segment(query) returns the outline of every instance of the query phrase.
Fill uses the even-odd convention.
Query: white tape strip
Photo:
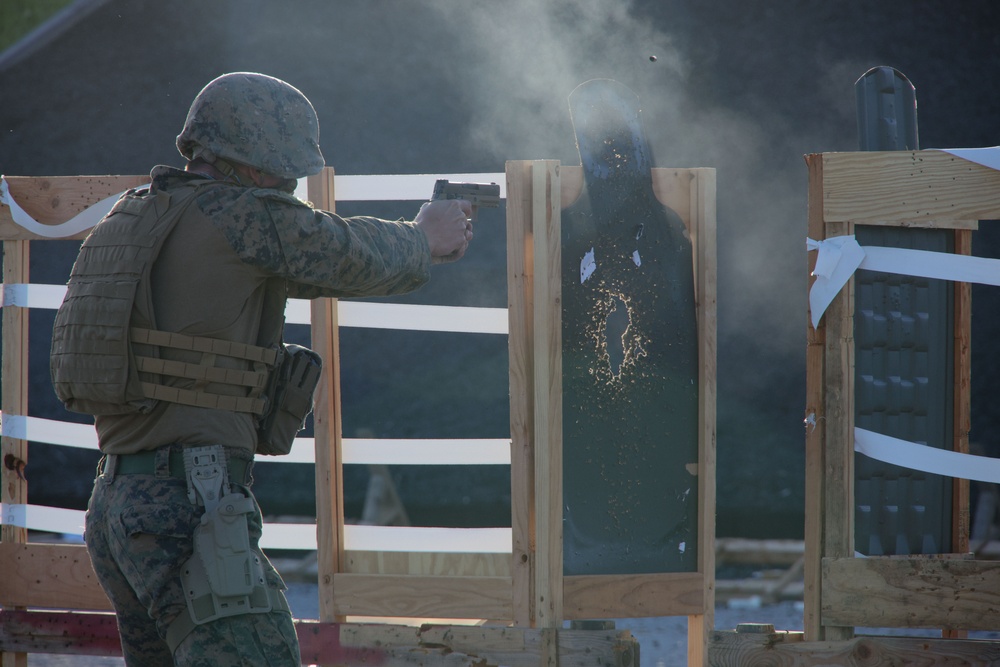
[[[865,257],[860,266],[862,269],[921,277],[1000,286],[1000,260],[995,259],[956,254],[907,249],[872,246],[864,247]]]
[[[444,306],[347,301],[341,300],[338,304],[338,319],[340,326],[348,327],[471,333],[508,334],[508,310],[501,308]],[[28,284],[5,284],[3,288],[3,306],[13,306],[44,309],[58,309],[65,297],[66,285]],[[285,317],[288,324],[311,325],[311,312],[310,301],[303,299],[289,299],[286,304]]]
[[[65,238],[86,230],[97,224],[112,208],[123,193],[114,194],[92,205],[69,220],[57,225],[47,225],[39,223],[23,210],[13,198],[9,191],[9,185],[5,178],[0,175],[0,203],[9,206],[12,220],[21,227],[37,235],[49,238]]]
[[[311,301],[304,299],[288,299],[286,302],[285,317],[286,323],[311,325]]]
[[[813,274],[816,278],[810,290],[809,299],[812,324],[816,328],[825,310],[857,269],[861,269],[928,278],[1000,286],[1000,260],[958,254],[873,246],[861,247],[853,236],[842,236],[819,241],[807,238],[807,250],[819,250]]]
[[[395,527],[346,525],[344,529],[345,548],[349,550],[478,553],[509,553],[512,549],[512,531],[508,528],[475,528],[471,529],[447,528]],[[82,536],[84,529],[85,511],[24,504],[1,504],[0,517],[4,525],[60,534]],[[264,523],[261,545],[264,549],[285,550],[316,550],[316,524]]]
[[[89,449],[98,449],[98,440],[94,425],[72,423],[33,417],[29,417],[18,415],[4,414],[0,428],[3,436],[17,439]]]
[[[352,550],[375,551],[452,552],[465,553],[510,553],[512,549],[512,530],[508,528],[441,528],[344,525],[345,548]]]
[[[439,179],[444,179],[455,182],[486,182],[495,183],[500,186],[500,197],[505,198],[506,177],[504,173],[467,173],[457,174],[363,175],[335,175],[334,185],[336,201],[426,201],[430,199],[435,181]]]
[[[425,331],[502,334],[508,334],[508,314],[505,308],[458,307],[343,301],[338,301],[338,321],[340,326]]]
[[[49,507],[37,505],[13,504],[1,504],[0,511],[4,525],[15,526],[27,529],[71,535],[83,535],[85,511]]]
[[[66,286],[60,285],[30,284],[3,284],[3,306],[12,306],[45,309],[57,309],[61,304],[66,292]]]
[[[864,259],[864,252],[853,236],[842,236],[819,241],[807,238],[807,251],[817,250],[818,254],[812,275],[816,278],[809,292],[809,300],[811,319],[814,329],[818,326],[820,319],[836,295],[847,282]]]
[[[962,479],[973,480],[1000,484],[1000,459],[960,453],[902,440],[855,427],[855,451],[875,459],[910,469]]]
[[[337,304],[338,310],[338,324],[342,327],[470,333],[501,334],[506,335],[508,331],[508,311],[502,308],[443,306],[338,300]],[[288,324],[311,324],[310,301],[300,299],[289,299],[286,306],[285,317]]]
[[[347,438],[342,441],[342,461],[346,464],[451,465],[510,465],[510,439],[353,439]],[[98,439],[93,425],[79,424],[26,416],[5,414],[0,425],[0,433],[9,438],[95,450],[98,449]],[[313,437],[301,437],[295,439],[291,452],[285,456],[257,458],[258,462],[315,464],[315,442]]]
[[[509,439],[448,439],[444,440],[414,439],[401,440],[379,439],[343,439],[342,455],[344,464],[455,465],[511,465],[510,452],[511,443]]]

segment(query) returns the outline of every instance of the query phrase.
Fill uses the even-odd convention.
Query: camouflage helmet
[[[254,167],[270,175],[288,179],[299,178],[320,172],[325,164],[319,145],[319,124],[315,109],[302,92],[282,80],[258,73],[238,72],[223,75],[208,83],[199,93],[192,103],[183,128],[176,141],[180,153],[189,160],[199,156],[211,163],[220,158]]]

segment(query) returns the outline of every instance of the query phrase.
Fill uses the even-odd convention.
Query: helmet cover
[[[223,75],[208,83],[198,94],[191,105],[183,128],[176,141],[179,152],[189,160],[200,157],[212,162],[220,158],[254,167],[267,174],[288,179],[295,179],[320,172],[325,164],[319,145],[319,128],[318,117],[312,104],[301,91],[282,80],[259,73],[237,72]]]

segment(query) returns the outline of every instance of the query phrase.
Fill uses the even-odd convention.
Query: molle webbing
[[[55,392],[70,410],[92,414],[119,414],[136,411],[149,412],[155,403],[144,395],[132,358],[129,336],[130,320],[136,298],[148,303],[151,299],[147,291],[139,293],[138,285],[146,278],[165,240],[184,211],[194,200],[195,186],[171,194],[162,191],[152,194],[143,189],[131,190],[119,200],[108,215],[89,234],[73,267],[65,298],[57,313],[54,325],[50,367]]]
[[[150,411],[158,401],[260,415],[266,411],[265,389],[277,356],[274,349],[204,337],[195,337],[156,330],[150,287],[151,270],[168,236],[200,188],[219,186],[217,181],[202,181],[172,192],[133,190],[122,197],[85,240],[70,278],[66,297],[56,316],[50,365],[55,392],[70,410],[97,415]]]
[[[195,381],[194,389],[184,389],[146,381],[141,383],[144,394],[149,398],[199,407],[257,414],[263,414],[267,406],[262,394],[267,384],[270,371],[276,361],[276,350],[229,341],[133,327],[129,330],[132,343],[201,353],[202,363],[195,364],[135,354],[135,360],[138,372],[177,377]],[[210,393],[202,389],[208,383],[236,386],[247,391],[247,396],[235,396]],[[215,366],[216,359],[221,356],[252,363],[254,370],[246,371]]]

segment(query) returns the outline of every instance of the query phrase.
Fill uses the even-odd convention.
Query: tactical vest
[[[267,409],[263,394],[276,359],[276,349],[217,339],[159,331],[134,308],[136,303],[146,304],[146,313],[153,313],[150,274],[165,241],[199,189],[218,183],[206,180],[170,192],[150,193],[145,187],[128,191],[86,238],[71,272],[67,293],[55,317],[49,369],[56,394],[70,411],[100,415],[150,412],[158,401],[262,415]],[[168,348],[201,353],[201,363],[189,363],[161,358],[160,351]],[[208,383],[239,388],[226,395],[205,391]],[[226,364],[247,370],[217,366],[220,356],[239,361]]]

